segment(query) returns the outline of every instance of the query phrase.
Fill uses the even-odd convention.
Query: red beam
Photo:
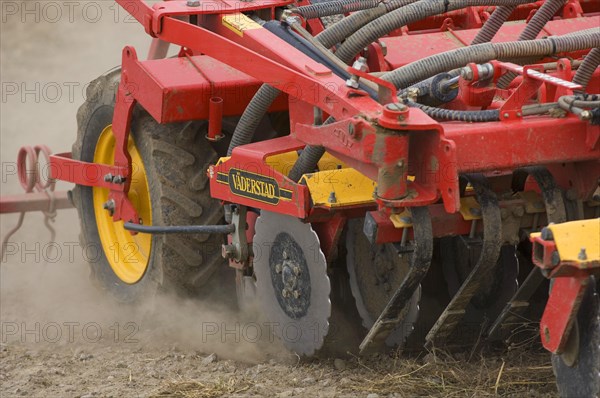
[[[37,192],[14,195],[6,195],[0,196],[0,214],[27,212],[40,211],[45,211],[49,210],[50,204],[50,200],[47,194],[42,192]],[[54,194],[54,206],[55,210],[72,208],[73,206],[69,200],[67,191],[56,191]]]

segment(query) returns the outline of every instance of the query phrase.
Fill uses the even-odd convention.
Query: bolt
[[[509,113],[504,113],[503,116],[505,118],[509,118]]]
[[[501,218],[502,220],[506,220],[509,216],[509,211],[505,208],[501,208],[500,210]]]
[[[367,69],[367,65],[366,58],[362,57],[360,57],[353,63],[352,68],[358,70],[362,72],[366,72]],[[346,86],[356,89],[360,88],[358,83],[360,78],[360,77],[356,75],[351,75],[351,77],[350,78],[346,80]]]
[[[331,191],[329,196],[328,199],[328,203],[336,203],[337,201],[336,195],[334,191]]]
[[[578,259],[583,261],[588,259],[586,251],[587,250],[583,247],[582,246],[578,255]]]
[[[198,0],[188,0],[186,4],[189,7],[196,7],[200,6],[200,1]]]
[[[348,132],[350,136],[354,136],[355,134],[355,128],[354,124],[349,124],[348,127]]]
[[[471,68],[467,66],[462,69],[461,70],[461,77],[465,80],[469,81],[473,80],[474,76],[473,72]]]
[[[234,245],[232,244],[223,244],[222,247],[222,257],[226,259],[234,258],[236,254],[236,249]]]
[[[300,296],[301,295],[299,290],[294,290],[293,293],[293,297],[296,299],[298,299]]]
[[[557,251],[554,251],[551,256],[551,262],[552,266],[558,266],[560,263],[560,257]]]
[[[112,199],[110,199],[103,204],[103,208],[109,212],[111,216],[113,215],[115,208],[115,201]]]
[[[281,294],[283,294],[281,295],[285,298],[289,297],[290,293],[288,289],[283,289]]]
[[[523,216],[525,212],[523,207],[521,206],[517,206],[512,209],[512,214],[517,217],[521,217]]]
[[[104,181],[107,182],[112,182],[113,178],[113,175],[110,173],[109,173],[104,176]]]
[[[293,269],[293,271],[296,276],[300,275],[301,272],[301,268],[298,266],[294,266]]]
[[[541,231],[541,236],[543,240],[550,241],[554,240],[552,231],[548,228],[547,227],[543,227]]]
[[[579,114],[579,118],[582,120],[587,120],[591,119],[593,115],[590,111],[586,110],[584,110]]]
[[[282,271],[282,264],[276,264],[275,269],[276,273],[279,273],[279,275]]]
[[[401,168],[405,168],[404,167],[405,164],[404,159],[400,159],[397,164],[397,167]]]
[[[126,178],[122,176],[118,175],[117,175],[113,177],[112,182],[116,184],[123,184],[125,182]]]
[[[517,117],[521,117],[522,115],[522,113],[521,112],[517,112],[516,115]]]
[[[346,86],[351,88],[358,89],[359,87],[359,82],[358,84],[359,78],[359,77],[355,75],[352,75],[351,77],[347,79],[345,84]]]
[[[408,110],[408,108],[405,104],[398,102],[396,103],[390,103],[385,106],[387,110],[394,111],[403,112]]]
[[[139,218],[139,224],[142,225],[143,225],[143,219],[141,218]]]
[[[387,50],[387,46],[385,42],[382,42],[380,41],[378,42],[381,48],[383,56],[387,56],[388,51]]]

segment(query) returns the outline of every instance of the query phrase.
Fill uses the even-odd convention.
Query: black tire
[[[584,296],[576,320],[578,326],[572,330],[579,335],[575,338],[571,335],[567,344],[571,343],[578,344],[578,352],[574,363],[570,366],[564,361],[562,355],[552,355],[552,362],[556,378],[558,390],[561,397],[572,398],[600,398],[600,283],[595,277],[590,277],[590,282]]]
[[[131,126],[131,135],[142,159],[147,176],[154,225],[191,225],[216,224],[222,221],[222,208],[219,202],[210,197],[208,179],[206,172],[208,165],[215,162],[217,155],[204,138],[206,127],[206,122],[191,122],[160,125],[138,105],[134,110]],[[100,287],[109,291],[121,302],[133,302],[156,292],[159,287],[171,288],[178,292],[196,293],[203,284],[208,281],[217,269],[225,265],[220,249],[224,238],[220,235],[154,235],[146,271],[138,282],[131,284],[123,282],[113,271],[102,248],[96,221],[92,196],[92,188],[78,185],[73,192],[73,201],[78,211],[81,224],[80,242],[84,248],[95,247],[99,254],[90,259],[91,277]],[[91,162],[100,135],[104,128],[112,123],[116,93],[120,79],[120,67],[108,72],[91,83],[87,91],[87,100],[79,109],[77,115],[78,128],[77,139],[72,148],[73,158]]]

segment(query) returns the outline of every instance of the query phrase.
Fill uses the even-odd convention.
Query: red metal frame
[[[115,201],[114,220],[138,221],[137,213],[127,197],[132,164],[126,149],[133,107],[139,102],[158,122],[209,119],[208,141],[219,140],[222,116],[239,115],[263,82],[284,92],[270,110],[289,110],[291,135],[235,148],[230,158],[209,168],[211,195],[223,201],[274,211],[313,221],[326,221],[316,227],[328,256],[333,253],[346,217],[369,210],[378,224],[376,241],[381,243],[398,240],[402,232],[392,226],[388,215],[405,207],[430,205],[435,236],[467,233],[470,225],[456,212],[460,209],[459,174],[472,172],[503,173],[528,165],[545,165],[554,170],[563,161],[573,170],[597,170],[600,157],[600,128],[571,115],[558,120],[545,116],[522,117],[521,107],[533,101],[550,102],[581,87],[569,83],[573,73],[569,62],[561,59],[558,71],[544,74],[536,64],[522,68],[509,63],[493,62],[496,79],[507,70],[519,74],[507,91],[460,82],[461,97],[451,106],[457,109],[500,109],[501,121],[484,123],[438,123],[420,110],[387,104],[395,102],[395,89],[374,76],[349,68],[350,72],[379,86],[386,100],[375,101],[367,93],[347,87],[331,70],[267,31],[245,20],[244,11],[259,10],[273,19],[280,8],[293,0],[264,0],[260,2],[236,2],[229,0],[202,3],[202,7],[188,7],[186,1],[175,0],[150,6],[142,0],[117,0],[155,39],[154,54],[163,42],[182,46],[178,59],[139,61],[132,47],[123,49],[122,73],[113,120],[113,131],[117,143],[114,166],[81,162],[65,154],[51,156],[52,177],[82,185],[109,188],[109,198]],[[301,149],[306,145],[321,145],[336,157],[378,183],[376,204],[330,209],[312,207],[307,186],[292,181],[266,163],[269,156]],[[469,44],[491,11],[485,7],[474,7],[430,18],[397,31],[368,48],[369,72],[395,69],[415,60]],[[561,352],[585,285],[581,269],[556,280],[542,324],[542,341],[551,352]],[[559,35],[600,25],[599,2],[570,0],[561,11],[562,18],[551,21],[544,27],[544,35]],[[273,193],[267,199],[236,192],[229,181],[250,173],[257,174]],[[597,182],[597,176],[578,173],[577,181],[567,183],[578,188],[577,195],[583,199]],[[523,22],[504,25],[493,41],[515,41],[524,26]],[[315,127],[312,114],[316,106],[337,122]],[[512,18],[522,19],[531,15],[543,2],[518,7]],[[322,29],[320,21],[303,21],[314,35]],[[600,73],[595,74],[590,84],[592,93],[600,91]],[[238,17],[243,23],[237,28],[227,24],[225,18]],[[124,178],[124,184],[104,180],[108,174]],[[584,50],[559,56],[581,58]],[[383,45],[389,49],[384,56]]]

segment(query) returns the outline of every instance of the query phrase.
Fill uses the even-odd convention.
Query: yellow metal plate
[[[270,156],[266,158],[266,163],[271,167],[281,173],[287,176],[298,158],[298,155],[296,151],[288,152]]]
[[[597,218],[550,225],[548,227],[552,232],[558,252],[562,261],[577,262],[581,263],[600,262],[600,218]],[[587,259],[583,260],[578,257],[582,248],[585,248]]]
[[[464,219],[464,220],[469,221],[479,219],[481,219],[480,205],[474,196],[468,196],[460,199],[460,212]],[[471,209],[478,209],[477,215],[472,213]]]
[[[222,24],[229,29],[241,37],[243,37],[243,33],[245,30],[258,29],[262,27],[257,23],[245,15],[241,13],[237,13],[235,14],[228,14],[222,17]]]
[[[391,220],[395,228],[407,228],[412,227],[412,221],[411,212],[407,209],[405,209],[402,213],[398,214],[393,214],[390,216],[390,220]]]
[[[315,206],[337,207],[364,204],[369,203],[374,201],[373,194],[375,190],[376,183],[354,169],[348,168],[343,169],[326,170],[313,173],[305,174],[300,181],[305,183],[309,189],[312,200]],[[333,191],[336,201],[331,204],[329,200]]]
[[[333,170],[343,168],[347,168],[346,164],[333,156],[330,153],[326,152],[321,158],[318,163],[318,168],[320,171],[327,170]]]

